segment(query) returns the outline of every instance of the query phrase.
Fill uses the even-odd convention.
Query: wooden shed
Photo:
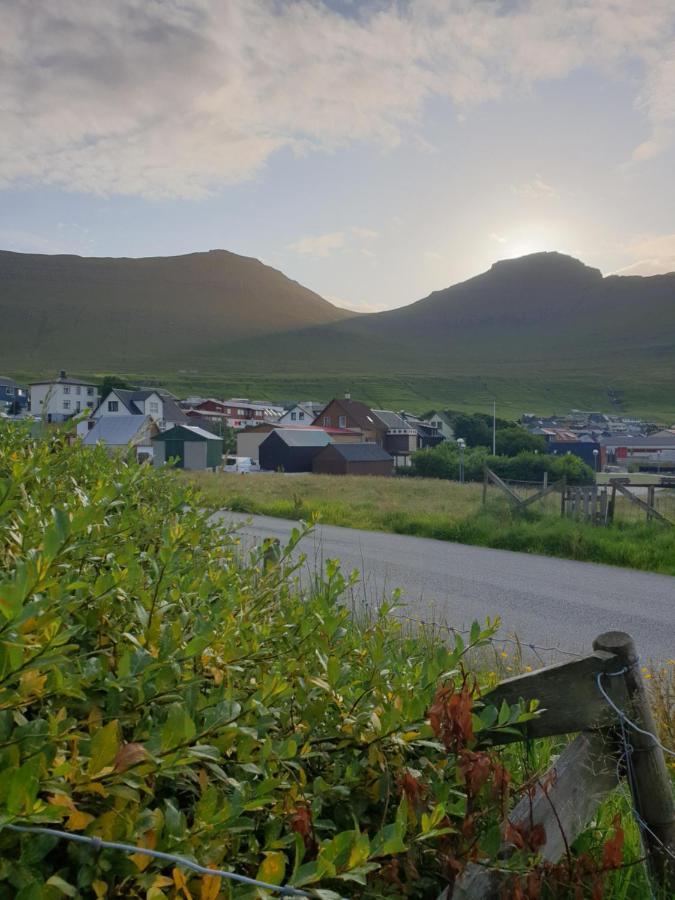
[[[321,450],[315,455],[312,465],[312,471],[317,474],[358,475],[366,475],[389,476],[393,473],[394,460],[390,455],[375,443],[352,443],[348,444],[331,444]]]
[[[186,425],[177,425],[153,437],[152,442],[154,451],[153,462],[158,466],[165,464],[169,459],[176,458],[176,467],[191,470],[213,468],[217,468],[222,465],[223,453],[223,439],[199,427]]]
[[[331,439],[323,430],[312,428],[306,429],[274,429],[259,446],[259,461],[261,469],[271,471],[296,472],[312,472],[312,461],[317,452],[330,443]]]

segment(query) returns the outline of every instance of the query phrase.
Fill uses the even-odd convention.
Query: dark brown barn
[[[316,474],[351,475],[368,475],[391,476],[393,472],[394,459],[375,443],[329,444],[319,451],[312,460],[312,471]]]

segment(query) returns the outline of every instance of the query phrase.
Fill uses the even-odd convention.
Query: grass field
[[[485,365],[478,376],[471,374],[471,368],[458,367],[456,372],[431,371],[427,373],[367,372],[355,367],[348,374],[330,371],[327,364],[316,370],[308,366],[305,372],[285,372],[270,368],[269,374],[259,368],[255,372],[231,371],[224,367],[143,371],[122,367],[118,371],[72,370],[72,376],[100,379],[107,374],[120,375],[135,384],[166,387],[181,396],[245,397],[279,402],[310,399],[324,403],[350,389],[352,396],[376,408],[406,409],[418,413],[433,409],[491,412],[494,398],[499,416],[516,419],[526,412],[545,414],[564,413],[573,408],[600,410],[609,413],[626,413],[670,425],[675,421],[675,377],[670,368],[645,376],[621,377],[615,373],[571,374],[567,371],[542,372],[541,367],[522,365],[489,370]],[[45,375],[45,371],[14,370],[2,372],[25,384]]]
[[[246,475],[223,473],[198,472],[179,475],[198,487],[209,505],[258,514],[308,520],[317,514],[321,522],[342,526],[422,536],[471,544],[623,566],[675,575],[675,528],[635,520],[632,509],[622,507],[616,524],[603,528],[559,518],[555,513],[556,497],[542,512],[532,511],[526,515],[513,513],[497,489],[490,489],[488,505],[482,506],[482,485],[425,479],[264,474]]]

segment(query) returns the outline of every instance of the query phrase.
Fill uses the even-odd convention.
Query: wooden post
[[[614,522],[615,509],[616,499],[616,486],[612,483],[612,490],[610,503],[609,508],[609,521]]]
[[[483,475],[483,487],[482,502],[485,506],[487,501],[488,481],[488,471],[487,466],[484,466]]]
[[[591,515],[590,507],[591,495],[590,489],[584,486],[583,491],[583,515],[584,521],[589,522]]]
[[[604,487],[601,492],[600,497],[600,521],[603,525],[607,525],[608,517],[608,496],[607,489],[608,488]]]
[[[546,469],[543,474],[543,489],[546,489],[548,485],[548,472]]]
[[[650,522],[653,516],[653,511],[655,507],[655,487],[651,484],[647,489],[647,521]]]
[[[675,863],[671,854],[675,855],[675,809],[670,782],[663,753],[653,737],[643,734],[625,723],[625,729],[633,775],[629,780],[634,806],[645,827],[640,827],[651,876],[660,887],[675,892]],[[624,675],[601,677],[604,690],[633,722],[651,735],[656,735],[656,729],[639,663],[639,659],[632,637],[622,632],[608,632],[599,636],[593,643],[594,649],[614,653],[621,662],[619,669],[626,668]],[[626,689],[628,699],[623,706],[620,698]]]
[[[566,503],[567,485],[566,476],[563,476],[561,486],[561,509],[560,513],[562,518],[564,518],[566,509]]]

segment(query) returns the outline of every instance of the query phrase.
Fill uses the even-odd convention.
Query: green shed
[[[223,439],[199,427],[187,425],[177,425],[160,433],[152,439],[153,453],[153,461],[156,466],[161,466],[173,458],[177,460],[176,467],[188,470],[215,468],[222,466],[223,450]]]

